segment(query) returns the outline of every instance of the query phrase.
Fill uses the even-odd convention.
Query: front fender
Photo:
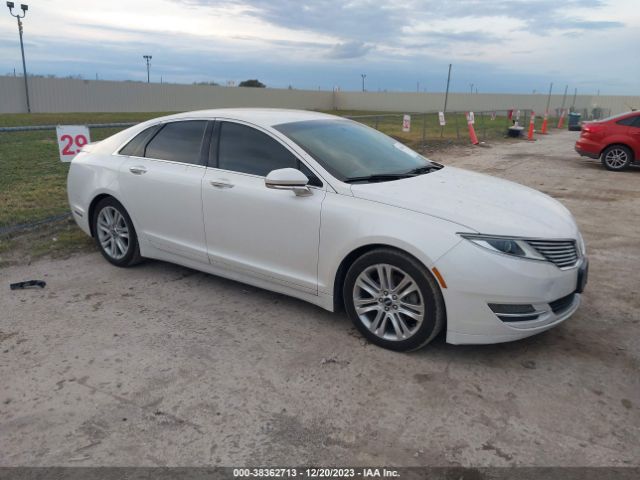
[[[338,194],[328,193],[322,206],[322,216],[320,236],[318,272],[318,288],[320,292],[334,296],[334,285],[337,272],[343,260],[354,250],[370,245],[385,245],[405,251],[416,258],[430,270],[438,259],[462,240],[457,233],[463,228],[458,224],[420,213],[376,202]]]

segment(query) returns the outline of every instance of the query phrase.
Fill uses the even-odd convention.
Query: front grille
[[[569,267],[573,266],[577,263],[579,258],[575,241],[571,240],[562,241],[554,240],[527,240],[527,243],[533,247],[537,251],[549,261],[561,268]]]
[[[565,310],[572,305],[573,301],[574,301],[575,293],[571,294],[549,303],[552,310],[556,314]]]

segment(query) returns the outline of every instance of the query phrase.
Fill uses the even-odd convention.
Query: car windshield
[[[313,120],[281,124],[274,127],[301,147],[338,180],[345,181],[370,177],[382,177],[389,176],[388,180],[407,174],[416,174],[421,169],[437,165],[399,142],[373,129],[358,123],[346,120]]]

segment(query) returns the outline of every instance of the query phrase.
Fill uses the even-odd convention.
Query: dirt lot
[[[560,327],[524,341],[490,346],[454,347],[439,339],[419,353],[397,354],[371,346],[361,339],[343,314],[334,315],[303,302],[153,260],[129,271],[111,267],[97,252],[0,269],[0,465],[294,465],[307,464],[484,466],[517,465],[619,466],[640,464],[640,241],[640,170],[612,174],[573,153],[574,133],[561,132],[532,143],[505,143],[489,148],[458,147],[432,155],[436,160],[514,180],[551,194],[571,209],[583,230],[591,260],[591,280],[579,312]],[[8,282],[41,277],[48,281],[46,290],[9,291]]]

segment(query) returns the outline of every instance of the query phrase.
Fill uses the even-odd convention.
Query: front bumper
[[[577,310],[581,301],[579,290],[579,271],[586,262],[586,258],[582,257],[574,268],[562,269],[548,262],[519,259],[483,250],[467,241],[460,243],[438,261],[435,265],[446,281],[448,287],[442,290],[447,312],[447,342],[454,344],[484,344],[506,342],[523,338],[545,331],[563,322]],[[536,319],[516,322],[502,320],[490,309],[489,304],[522,305],[532,305],[536,312],[541,312]],[[554,311],[555,301],[566,297],[570,299]]]

